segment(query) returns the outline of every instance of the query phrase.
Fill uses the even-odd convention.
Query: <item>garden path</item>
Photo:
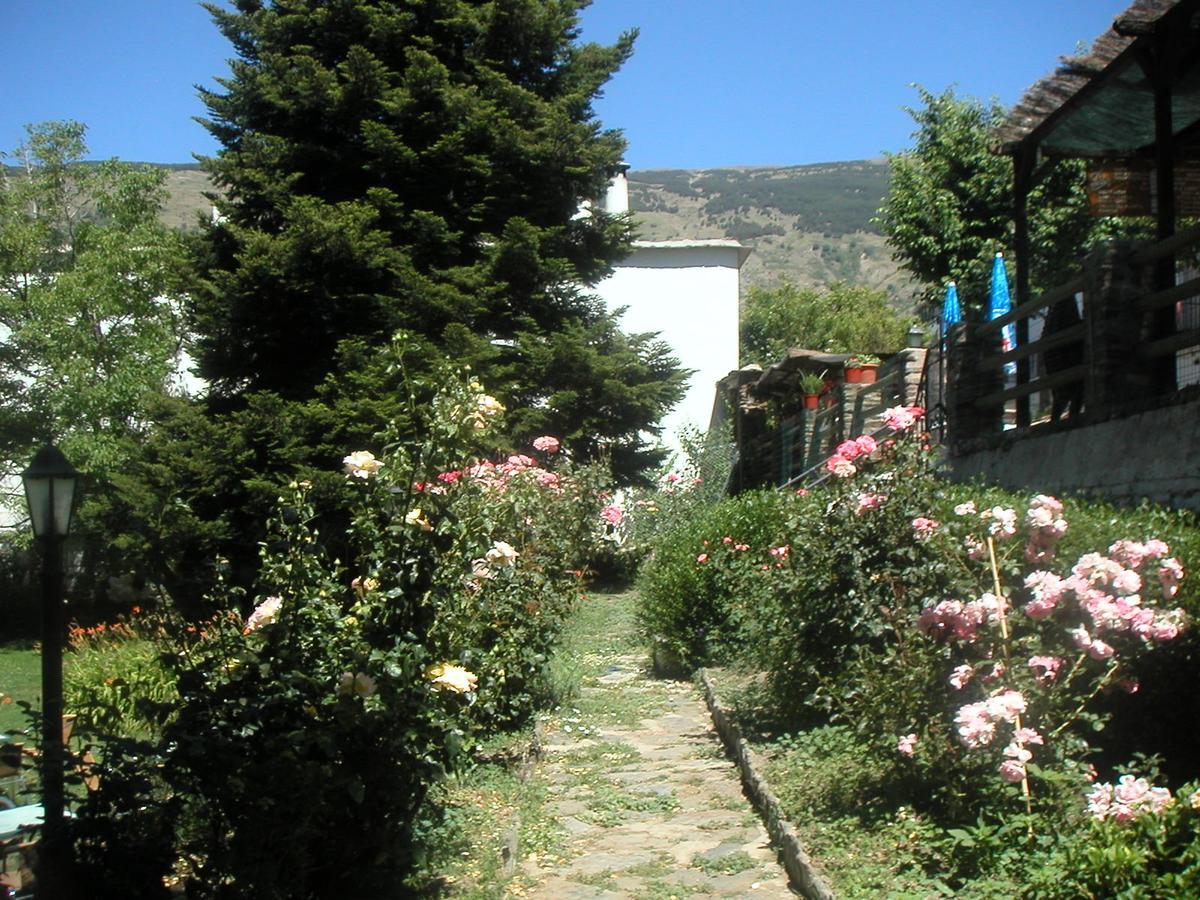
[[[688,682],[657,679],[650,674],[645,649],[637,640],[632,618],[632,595],[593,596],[587,603],[566,650],[579,671],[582,687],[577,703],[544,723],[543,751],[537,774],[549,790],[548,811],[569,836],[557,857],[525,860],[526,896],[548,900],[605,897],[647,898],[653,900],[700,895],[711,897],[793,897],[763,825],[742,792],[736,767],[727,759],[699,691]]]

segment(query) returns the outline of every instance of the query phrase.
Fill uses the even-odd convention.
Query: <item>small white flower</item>
[[[374,457],[370,451],[356,451],[343,458],[343,467],[347,475],[363,479],[367,479],[377,474],[383,463]]]
[[[511,566],[515,565],[516,559],[519,554],[513,546],[503,541],[495,541],[491,549],[486,552],[485,558],[489,565]]]

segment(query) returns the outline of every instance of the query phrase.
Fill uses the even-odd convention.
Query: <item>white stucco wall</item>
[[[712,409],[716,382],[738,366],[738,314],[739,268],[750,251],[732,240],[637,242],[631,255],[617,265],[612,276],[594,288],[609,308],[628,307],[620,325],[626,333],[655,332],[672,347],[683,367],[694,370],[685,398],[663,422],[662,442],[678,450],[675,436],[685,423],[706,431]]]

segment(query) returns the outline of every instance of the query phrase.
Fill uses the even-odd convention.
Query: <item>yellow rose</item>
[[[423,516],[423,512],[421,508],[414,508],[407,513],[405,517],[405,524],[418,526],[424,531],[431,531],[433,527],[426,517]]]
[[[427,669],[426,675],[437,689],[448,690],[457,693],[471,693],[477,688],[477,676],[463,668],[444,661]]]

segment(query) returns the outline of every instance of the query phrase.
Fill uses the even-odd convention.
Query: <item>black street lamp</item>
[[[79,474],[58,449],[48,445],[39,451],[22,475],[34,536],[42,547],[42,686],[43,732],[41,763],[43,830],[39,885],[45,875],[55,876],[53,859],[58,858],[64,814],[64,769],[62,656],[65,627],[63,588],[63,545],[70,529]]]

